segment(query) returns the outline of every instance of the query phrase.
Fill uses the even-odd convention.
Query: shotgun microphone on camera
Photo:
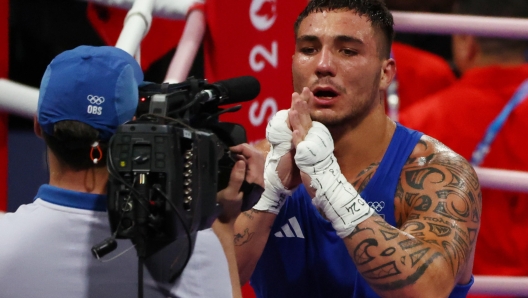
[[[199,97],[201,98],[200,102],[209,102],[214,101],[218,105],[222,105],[233,104],[252,100],[257,97],[260,92],[260,83],[254,76],[242,76],[236,78],[220,81],[210,84],[205,85],[203,90],[200,92]]]

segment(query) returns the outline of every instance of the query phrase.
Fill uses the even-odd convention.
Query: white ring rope
[[[528,172],[505,170],[486,168],[475,167],[475,170],[478,176],[481,187],[491,188],[495,189],[513,191],[528,193]]]
[[[474,276],[475,280],[474,284],[471,288],[469,293],[473,294],[496,295],[513,296],[526,296],[528,293],[528,277],[517,277],[495,276],[483,276],[485,275],[478,276]]]
[[[135,56],[138,51],[141,42],[143,38],[147,33],[150,28],[152,21],[152,12],[155,0],[136,0],[131,8],[126,15],[123,28],[115,46],[129,53],[130,55]]]
[[[0,110],[30,119],[32,119],[36,113],[38,103],[39,89],[11,81],[6,79],[0,78]]]
[[[186,22],[184,30],[179,42],[178,47],[169,66],[165,79],[165,82],[174,83],[178,83],[183,81],[187,78],[201,44],[204,35],[206,30],[206,21],[204,13],[201,9],[195,9],[190,12]]]
[[[506,18],[443,14],[427,13],[401,12],[394,11],[393,14],[395,24],[394,29],[398,32],[426,33],[431,34],[453,34],[462,33],[480,36],[493,37],[505,37],[523,39],[528,38],[528,19],[522,18]]]
[[[184,19],[187,14],[190,7],[199,0],[156,0],[153,7],[152,15],[165,18],[172,19]],[[104,5],[109,6],[115,7],[127,10],[131,8],[135,2],[134,0],[86,0],[87,2],[91,2]]]

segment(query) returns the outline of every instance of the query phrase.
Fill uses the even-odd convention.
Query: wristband
[[[323,124],[314,121],[304,140],[298,144],[296,150],[295,161],[300,170],[310,176],[311,180],[310,186],[316,190],[316,194],[312,202],[318,209],[322,210],[327,219],[331,222],[338,235],[343,238],[351,234],[357,225],[373,215],[374,211],[357,192],[340,171],[340,168],[333,153],[334,149],[334,145],[332,137],[329,131]]]
[[[280,110],[270,121],[266,129],[266,137],[271,146],[270,151],[267,155],[264,170],[264,180],[265,188],[260,199],[253,208],[257,210],[270,212],[278,215],[287,197],[291,196],[294,190],[288,190],[282,183],[277,172],[277,167],[281,157],[288,153],[293,149],[292,140],[292,132],[288,127],[287,123],[288,115],[288,110]]]

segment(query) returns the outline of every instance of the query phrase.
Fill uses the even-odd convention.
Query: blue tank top
[[[257,297],[289,298],[294,297],[379,297],[358,272],[341,238],[337,235],[330,222],[324,219],[312,204],[311,199],[302,185],[286,202],[274,222],[267,244],[251,278],[251,284],[255,291]],[[394,197],[401,170],[423,133],[411,130],[398,124],[395,133],[383,158],[373,177],[360,195],[391,225],[396,226],[394,211]],[[468,285],[455,287],[450,297],[454,298],[465,297],[473,282],[473,277]]]

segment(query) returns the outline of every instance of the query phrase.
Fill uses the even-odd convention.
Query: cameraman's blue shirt
[[[295,297],[379,297],[371,288],[357,270],[342,239],[337,235],[330,222],[324,219],[314,206],[305,188],[301,186],[285,203],[275,221],[264,251],[251,278],[251,283],[258,297],[288,298]],[[385,155],[375,174],[361,194],[371,207],[391,225],[396,226],[394,214],[394,197],[401,170],[423,133],[408,129],[398,124],[397,128]],[[452,298],[465,297],[473,282],[473,278],[467,286],[456,286],[450,296]]]

